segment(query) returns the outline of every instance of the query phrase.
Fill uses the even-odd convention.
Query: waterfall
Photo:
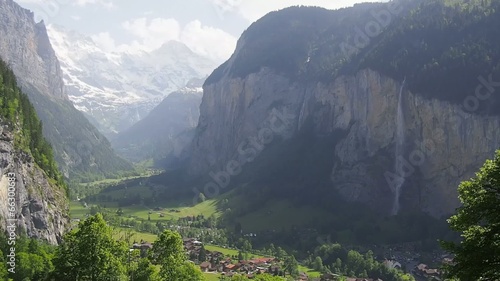
[[[400,208],[400,201],[401,189],[405,181],[403,172],[402,167],[403,161],[400,160],[404,157],[403,153],[405,138],[404,130],[405,130],[404,118],[403,105],[403,98],[402,94],[406,81],[406,76],[401,86],[398,98],[397,114],[396,127],[396,138],[395,161],[395,171],[399,178],[394,191],[394,199],[392,211],[392,215],[398,215]]]

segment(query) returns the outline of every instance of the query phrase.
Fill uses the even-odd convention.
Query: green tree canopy
[[[160,276],[163,280],[180,281],[188,280],[193,281],[200,281],[205,280],[200,270],[194,264],[187,260],[183,245],[182,239],[179,233],[168,230],[166,230],[159,235],[153,246],[153,259],[154,263],[161,265]]]
[[[299,275],[298,264],[298,263],[294,256],[289,256],[285,258],[284,263],[284,268],[285,272],[288,272],[292,277],[296,277]]]
[[[6,263],[3,252],[0,249],[0,280],[5,280],[7,277],[8,273]]]
[[[451,276],[463,280],[471,281],[476,280],[500,280],[500,150],[495,153],[494,160],[487,160],[475,177],[470,180],[461,183],[458,190],[459,194],[459,198],[463,205],[458,209],[457,213],[448,220],[451,228],[461,233],[462,239],[460,243],[444,242],[443,247],[455,254],[454,265],[449,267],[449,272]]]
[[[133,273],[133,280],[138,281],[160,281],[158,271],[156,267],[150,263],[150,262],[147,258],[143,258],[139,260],[137,268]]]
[[[125,266],[127,263],[127,249],[125,244],[121,242],[117,242],[113,237],[112,230],[105,222],[101,214],[97,214],[80,223],[78,228],[65,235],[63,243],[59,248],[54,263],[56,269],[54,273],[56,280],[89,280],[93,281],[116,280],[124,280],[126,272]]]

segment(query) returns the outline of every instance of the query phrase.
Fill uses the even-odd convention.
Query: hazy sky
[[[228,58],[234,50],[236,41],[244,30],[252,23],[270,11],[276,10],[295,5],[321,6],[330,9],[350,6],[364,0],[16,0],[24,7],[34,11],[37,20],[43,19],[46,23],[59,25],[93,37],[95,42],[108,51],[123,51],[152,50],[159,47],[168,40],[177,40],[183,42],[196,52],[207,56],[219,62]]]

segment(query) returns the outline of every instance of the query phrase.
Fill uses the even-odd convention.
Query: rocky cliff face
[[[11,0],[0,0],[0,14],[2,17],[0,21],[0,54],[3,60],[7,62],[20,79],[18,80],[23,88],[34,87],[37,91],[58,99],[67,99],[64,88],[60,66],[54,51],[51,46],[44,23],[35,23],[33,13],[28,10],[24,9]]]
[[[334,136],[335,141],[328,144],[335,148],[333,154],[328,156],[333,159],[330,176],[332,186],[348,201],[362,202],[390,214],[396,204],[407,210],[422,210],[437,217],[452,212],[458,204],[456,189],[459,182],[471,176],[500,145],[500,118],[482,116],[464,113],[460,107],[447,102],[424,98],[402,88],[402,81],[397,81],[368,69],[360,71],[355,75],[339,77],[328,83],[301,83],[292,81],[270,69],[265,68],[244,78],[233,78],[225,77],[214,83],[205,85],[200,119],[193,145],[193,156],[190,163],[191,175],[204,175],[226,166],[230,160],[237,159],[244,163],[244,152],[254,137],[261,137],[262,128],[272,128],[268,117],[280,113],[288,125],[287,130],[279,132],[285,138],[293,138],[306,127],[311,127],[315,136]]]
[[[28,95],[44,125],[44,135],[52,145],[54,151],[54,155],[59,167],[67,178],[86,178],[90,175],[112,175],[118,171],[131,170],[131,165],[114,154],[108,141],[73,105],[67,97],[63,81],[63,75],[57,58],[52,47],[43,22],[35,23],[33,13],[21,7],[12,0],[0,0],[0,58],[9,64],[10,68],[14,71],[21,89]]]
[[[68,215],[69,207],[65,192],[62,188],[50,182],[45,174],[34,162],[31,155],[14,149],[14,138],[11,129],[6,125],[0,126],[0,199],[2,203],[0,206],[0,216],[2,230],[7,226],[5,219],[9,217],[9,212],[5,203],[8,199],[9,173],[15,174],[16,217],[18,230],[26,234],[30,237],[41,239],[53,244],[58,244],[61,240],[63,235],[69,224],[69,219]]]

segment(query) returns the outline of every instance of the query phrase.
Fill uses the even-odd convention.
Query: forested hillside
[[[192,156],[187,175],[201,179],[186,191],[195,190],[209,198],[227,194],[228,203],[220,205],[225,223],[231,227],[240,226],[243,231],[260,233],[257,239],[266,244],[277,239],[307,250],[314,241],[295,239],[297,229],[305,228],[329,235],[336,241],[355,244],[376,244],[417,242],[420,249],[436,248],[436,237],[454,237],[443,220],[459,206],[456,187],[460,181],[468,178],[498,147],[500,140],[500,112],[495,91],[499,84],[499,55],[500,2],[490,1],[399,0],[386,3],[367,3],[333,11],[312,7],[292,7],[270,13],[254,23],[243,33],[231,58],[212,73],[205,83],[200,119],[192,146]],[[284,125],[282,131],[272,130],[276,112]]]
[[[59,171],[56,163],[55,163],[51,146],[43,136],[42,129],[42,124],[38,117],[34,108],[25,94],[21,92],[17,85],[16,78],[14,74],[6,64],[0,59],[0,113],[4,121],[8,122],[9,126],[13,128],[15,132],[15,147],[26,152],[30,153],[33,157],[37,165],[45,171],[49,177],[55,180],[60,185],[64,185],[63,177]]]
[[[358,69],[368,67],[395,78],[402,80],[406,77],[410,89],[429,98],[436,98],[462,104],[467,97],[476,94],[478,85],[483,85],[485,89],[480,89],[479,96],[490,97],[489,91],[494,87],[498,87],[500,74],[500,39],[497,34],[500,26],[500,2],[488,0],[462,1],[458,0],[431,0],[422,2],[415,10],[399,19],[378,37],[374,39],[374,43],[354,57],[351,62]],[[480,103],[481,111],[496,114],[500,113],[498,99],[494,98],[487,103]],[[472,108],[476,111],[474,102],[469,101],[469,105],[464,105],[466,109]]]
[[[22,7],[12,0],[0,1],[0,58],[8,64],[17,78],[18,85],[28,97],[44,124],[43,135],[52,145],[54,157],[64,177],[75,181],[89,181],[111,177],[119,177],[125,174],[129,175],[134,173],[132,165],[115,154],[109,142],[74,106],[68,98],[61,68],[48,36],[44,21],[36,22],[34,13]]]
[[[500,23],[500,5],[499,1],[483,0],[468,1],[458,0],[418,0],[414,1],[400,0],[389,4],[371,3],[358,4],[353,8],[331,11],[319,8],[307,7],[294,7],[270,13],[250,26],[238,41],[241,51],[233,54],[234,63],[221,65],[207,80],[206,85],[220,80],[226,74],[230,77],[244,77],[257,72],[263,67],[268,67],[290,78],[311,83],[318,81],[326,83],[343,74],[352,74],[364,68],[371,68],[396,79],[403,80],[406,76],[409,89],[426,97],[450,101],[461,104],[468,95],[474,94],[477,85],[481,83],[477,77],[483,77],[491,83],[490,75],[497,78],[500,73],[500,58],[497,50],[500,48],[500,40],[496,34]],[[498,113],[498,103],[481,104],[482,112]]]
[[[42,124],[28,98],[17,86],[16,78],[6,63],[0,60],[0,199],[5,202],[0,205],[0,229],[6,230],[9,225],[12,232],[12,220],[7,225],[7,219],[15,219],[15,233],[55,244],[61,240],[69,222],[68,211],[68,189],[54,159],[51,146],[43,136],[42,131]]]

